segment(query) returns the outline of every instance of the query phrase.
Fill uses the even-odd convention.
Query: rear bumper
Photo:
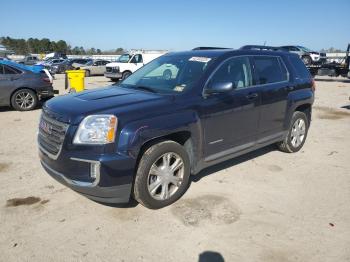
[[[56,94],[59,94],[59,90],[55,90],[54,89],[50,90],[42,90],[37,92],[39,97],[41,98],[52,97]]]

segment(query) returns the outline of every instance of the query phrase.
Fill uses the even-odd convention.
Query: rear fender
[[[289,93],[287,106],[288,108],[284,124],[284,129],[288,131],[290,124],[292,116],[295,111],[299,106],[308,104],[312,105],[314,101],[314,94],[312,90],[310,89],[302,89]]]

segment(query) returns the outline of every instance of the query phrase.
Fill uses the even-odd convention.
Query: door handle
[[[246,98],[250,100],[256,99],[258,97],[258,93],[251,93],[247,95]]]

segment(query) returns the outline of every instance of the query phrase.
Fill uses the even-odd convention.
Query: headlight
[[[116,116],[112,115],[91,115],[84,118],[80,124],[73,141],[74,144],[104,144],[113,143],[115,140],[115,136],[117,124],[117,120]]]

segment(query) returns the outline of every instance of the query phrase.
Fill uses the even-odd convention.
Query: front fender
[[[293,114],[298,107],[304,105],[312,105],[314,101],[314,93],[312,90],[308,89],[302,89],[289,93],[288,96],[288,108],[285,121],[284,126],[286,130],[289,128],[290,122]]]
[[[120,132],[118,143],[118,152],[137,158],[138,155],[142,146],[149,141],[176,133],[186,131],[190,132],[192,145],[195,152],[201,152],[202,146],[202,131],[200,121],[196,113],[190,110],[173,113],[140,120],[126,124]]]

